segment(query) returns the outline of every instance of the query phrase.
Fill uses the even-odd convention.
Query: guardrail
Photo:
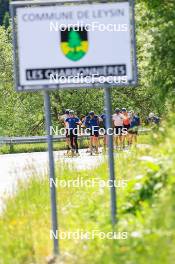
[[[47,141],[47,137],[45,136],[31,136],[29,137],[0,137],[0,144],[21,144],[38,143],[45,143]],[[53,141],[62,141],[66,138],[63,136],[53,136]]]
[[[47,136],[31,136],[29,137],[0,137],[0,145],[9,145],[11,149],[13,149],[13,145],[22,144],[46,143],[47,141]],[[53,142],[58,142],[63,141],[65,140],[65,136],[61,135],[57,135],[59,136],[53,136]],[[146,134],[150,132],[152,130],[149,128],[140,128],[139,130],[139,134]],[[86,135],[80,135],[79,138],[81,140],[86,139],[90,136]]]
[[[5,145],[9,145],[10,147],[10,152],[13,152],[13,147],[14,145],[23,144],[29,144],[42,143],[46,143],[47,141],[47,136],[32,136],[28,137],[0,137],[0,146]],[[66,137],[62,135],[57,135],[59,136],[53,136],[53,142],[59,142],[64,141]],[[86,135],[80,135],[79,138],[82,142],[83,139],[87,139],[89,137]]]
[[[29,137],[0,137],[0,144],[3,145],[18,144],[22,144],[39,143],[46,143],[47,141],[47,136],[33,136]],[[53,136],[53,142],[57,142],[64,141],[66,137],[62,135],[57,135],[59,136]],[[81,139],[85,139],[88,138],[88,135],[79,135],[80,140]]]

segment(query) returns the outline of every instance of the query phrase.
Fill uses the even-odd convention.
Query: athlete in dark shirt
[[[128,131],[129,133],[129,144],[130,146],[133,142],[137,143],[138,127],[139,129],[140,123],[140,117],[135,113],[133,112],[135,111],[130,111],[129,114],[130,114],[130,118],[131,122],[130,123],[130,127]]]
[[[106,114],[104,113],[100,116],[101,122],[102,120],[102,124],[104,131],[104,150],[106,150],[107,141],[106,128],[107,130],[106,125]]]
[[[74,111],[72,110],[69,111],[69,116],[65,121],[68,125],[69,126],[68,131],[70,139],[71,146],[72,150],[75,150],[78,155],[78,141],[77,143],[78,135],[78,128],[77,128],[81,123],[79,118],[75,116]]]
[[[98,116],[92,111],[88,113],[90,114],[86,117],[85,123],[86,127],[90,129],[90,150],[91,156],[93,152],[93,148],[95,148],[95,152],[98,153],[99,141],[99,127],[100,121]]]

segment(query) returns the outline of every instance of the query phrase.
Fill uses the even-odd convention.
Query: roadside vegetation
[[[119,87],[112,89],[112,109],[125,107],[129,110],[137,111],[143,123],[151,111],[161,118],[161,124],[160,128],[147,135],[139,136],[137,147],[132,146],[131,151],[121,151],[117,153],[115,162],[117,181],[125,180],[129,181],[125,189],[117,188],[118,222],[115,228],[115,232],[127,232],[127,239],[101,239],[97,237],[93,239],[60,239],[60,246],[61,256],[58,263],[63,264],[168,264],[175,264],[175,165],[175,117],[174,113],[175,105],[175,19],[175,1],[159,0],[137,0],[135,8],[136,20],[136,33],[139,83],[136,88]],[[46,264],[46,257],[52,253],[52,241],[50,237],[50,199],[48,175],[41,178],[34,173],[27,181],[19,181],[17,191],[13,196],[4,198],[5,209],[0,213],[0,264]],[[39,93],[17,93],[13,86],[13,68],[11,22],[9,18],[9,0],[0,0],[0,137],[44,135],[45,125],[44,117],[43,96]],[[92,187],[57,187],[59,226],[59,232],[73,232],[77,231],[90,232],[97,230],[107,233],[111,231],[110,214],[110,192],[109,188],[96,185]],[[104,110],[104,94],[102,89],[79,89],[74,90],[57,90],[51,94],[51,109],[53,126],[61,127],[60,117],[67,108],[75,110],[77,115],[87,114],[91,110],[95,110],[97,114],[102,114]],[[107,162],[92,170],[77,171],[63,163],[57,162],[56,167],[56,176],[58,180],[69,180],[82,178],[84,181],[89,179],[108,180]],[[46,150],[46,143],[8,146],[0,145],[0,154],[33,152]],[[54,143],[54,150],[61,150],[65,149],[65,143]],[[87,147],[88,141],[83,141],[81,147]]]
[[[121,108],[125,107],[129,110],[133,109],[138,112],[143,122],[151,111],[157,115],[162,116],[167,110],[167,100],[174,101],[175,73],[175,47],[174,42],[175,36],[174,23],[175,11],[175,1],[156,0],[154,1],[146,0],[136,0],[136,30],[139,83],[137,88],[119,87],[112,89],[112,106],[113,110],[117,107]],[[8,21],[8,0],[0,0],[0,96],[0,136],[22,136],[43,135],[44,131],[44,120],[43,97],[41,93],[17,93],[14,88],[13,83],[13,69],[11,24]],[[51,93],[52,118],[53,126],[61,126],[58,117],[64,113],[65,109],[73,109],[78,116],[85,115],[90,111],[94,109],[97,114],[102,114],[104,110],[104,93],[102,89],[76,89],[74,90],[58,90]]]
[[[127,232],[128,239],[113,240],[99,239],[101,238],[79,240],[73,239],[61,239],[60,244],[61,255],[62,263],[70,264],[77,263],[81,264],[92,263],[110,263],[143,264],[147,263],[156,264],[167,264],[174,263],[175,259],[174,242],[175,244],[175,209],[174,205],[175,195],[175,148],[173,143],[175,140],[175,119],[172,115],[168,123],[162,125],[158,132],[155,132],[148,137],[149,144],[138,148],[133,147],[132,152],[120,152],[116,157],[116,172],[118,183],[124,179],[129,181],[126,188],[117,188],[118,198],[118,223],[115,230],[117,232]],[[28,264],[33,263],[42,264],[46,262],[46,257],[52,252],[52,242],[50,239],[50,218],[49,183],[47,177],[40,179],[35,175],[26,183],[20,182],[17,194],[13,197],[6,200],[6,208],[0,218],[0,264]],[[59,222],[59,228],[60,232],[73,232],[79,230],[83,232],[98,230],[105,232],[111,232],[109,198],[109,188],[105,187],[101,187],[97,184],[93,187],[74,187],[66,188],[58,186],[57,190],[58,200]],[[57,179],[68,180],[83,178],[83,180],[96,178],[100,180],[106,180],[108,176],[105,163],[93,170],[81,171],[71,170],[64,165],[56,164],[57,172]]]

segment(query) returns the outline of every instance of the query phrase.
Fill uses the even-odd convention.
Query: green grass
[[[63,261],[57,263],[75,264],[87,264],[91,263],[96,264],[143,264],[147,263],[154,264],[171,264],[175,263],[175,253],[174,249],[175,239],[175,149],[173,142],[175,141],[174,130],[175,126],[173,123],[171,128],[167,132],[163,126],[159,134],[154,133],[147,143],[154,142],[152,146],[138,149],[133,147],[131,153],[125,152],[120,152],[117,157],[115,163],[118,180],[124,179],[128,179],[128,185],[124,190],[120,188],[117,189],[118,199],[118,223],[114,232],[127,232],[128,238],[119,240],[99,239],[101,238],[79,240],[73,239],[62,239],[60,242],[60,248]],[[44,264],[46,256],[50,255],[52,250],[52,242],[49,237],[50,233],[50,216],[49,185],[47,177],[39,180],[34,175],[25,185],[23,181],[19,183],[19,192],[13,197],[6,200],[6,209],[0,217],[0,264],[29,264],[33,263]],[[61,232],[75,231],[90,232],[97,230],[105,232],[111,232],[110,213],[110,201],[109,188],[103,188],[96,185],[93,187],[69,188],[57,187],[58,202],[59,228]],[[69,170],[64,164],[56,163],[57,179],[71,180],[72,179],[82,178],[86,180],[95,178],[107,180],[108,175],[107,165],[104,163],[97,168],[92,170],[83,171]],[[143,142],[143,138],[139,138]]]

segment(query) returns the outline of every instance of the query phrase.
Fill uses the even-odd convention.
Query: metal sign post
[[[113,143],[113,134],[112,136],[110,132],[108,136],[107,134],[108,153],[109,175],[112,187],[110,187],[111,203],[111,217],[113,228],[116,223],[117,210],[116,205],[116,198],[115,179],[115,173],[114,162]],[[112,121],[111,117],[112,115],[111,96],[111,89],[106,83],[106,86],[104,90],[105,94],[105,102],[106,120],[106,125],[107,129],[112,128]]]
[[[54,162],[52,140],[50,133],[51,120],[50,109],[50,99],[48,90],[59,89],[104,88],[105,94],[105,101],[107,120],[107,128],[112,128],[111,112],[111,88],[119,86],[132,86],[137,84],[137,74],[134,15],[134,0],[125,0],[117,2],[111,1],[107,3],[105,1],[88,3],[88,1],[74,0],[56,0],[46,1],[38,0],[37,2],[33,1],[15,1],[10,3],[12,22],[15,87],[18,92],[30,91],[33,92],[44,90],[46,125],[48,140],[49,166],[50,170],[48,175],[53,183],[55,178],[54,169]],[[108,149],[110,181],[112,184],[111,191],[111,215],[113,228],[116,222],[117,207],[116,202],[115,177],[113,146],[113,136],[108,134]],[[51,189],[52,230],[55,235],[58,231],[57,226],[56,191],[54,184]],[[125,25],[122,30],[117,30],[112,33],[110,30],[89,30],[89,26],[93,28],[94,18],[97,25],[104,25],[107,29],[109,25]],[[74,32],[74,40],[79,39],[78,43],[76,41],[76,48],[80,49],[78,54],[72,50],[72,45],[70,41],[72,32]],[[54,237],[54,255],[59,254],[58,239]],[[65,25],[65,31],[61,28],[57,28],[57,25]],[[83,28],[76,25],[78,21],[83,23]],[[103,14],[110,14],[112,16],[104,15],[96,15],[101,13],[103,9]],[[76,30],[72,25],[70,30],[70,24],[76,26]],[[61,77],[64,77],[64,82],[61,81]],[[116,11],[112,15],[111,10]],[[80,81],[74,83],[75,79]]]
[[[49,178],[50,182],[55,182],[55,173],[54,164],[53,147],[52,136],[50,133],[51,120],[50,105],[50,96],[48,91],[45,91],[44,94],[44,98],[45,114],[46,124],[47,140],[48,144],[49,164]],[[58,230],[57,212],[56,193],[56,189],[55,184],[52,184],[51,188],[50,186],[51,204],[51,208],[52,226],[52,230],[54,234],[57,234]],[[53,238],[53,251],[54,255],[58,255],[59,253],[59,248],[58,239],[55,235]]]

